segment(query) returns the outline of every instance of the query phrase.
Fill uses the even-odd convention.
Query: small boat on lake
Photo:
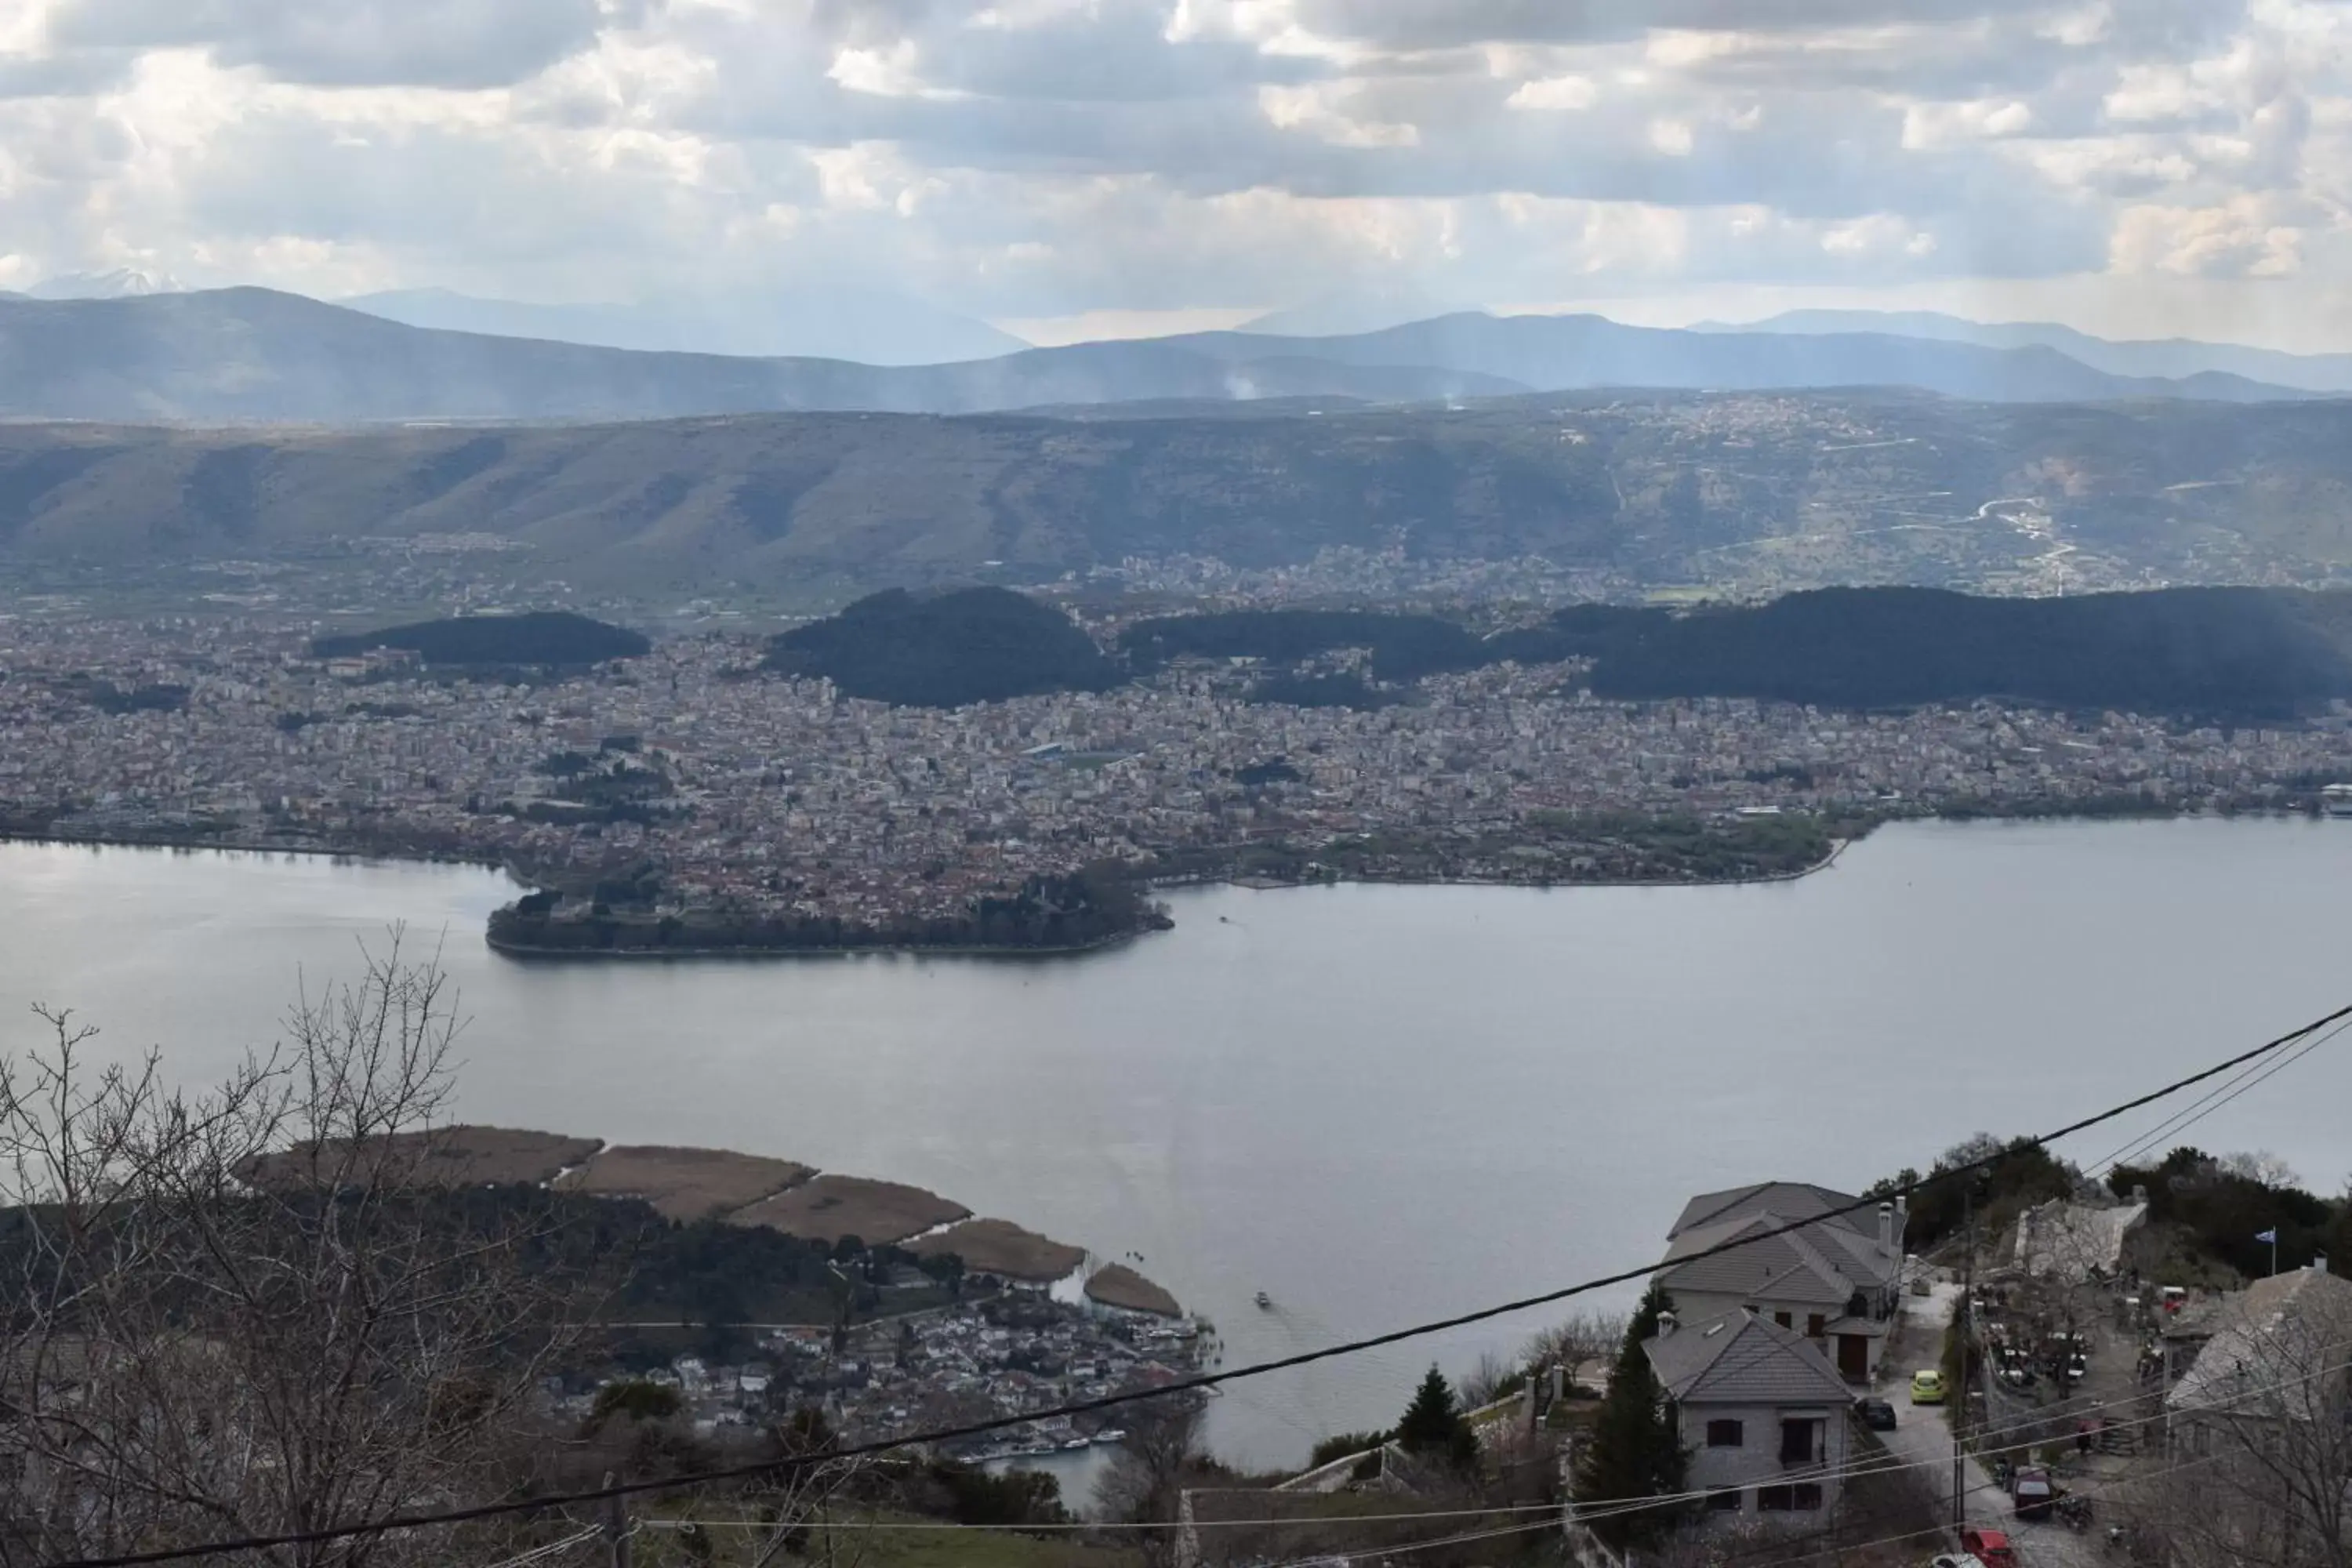
[[[1255,1303],[1260,1309],[1271,1310],[1273,1305],[1272,1299],[1266,1291],[1262,1289],[1255,1294]]]

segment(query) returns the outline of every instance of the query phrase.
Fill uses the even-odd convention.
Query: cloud
[[[70,0],[49,19],[50,36],[65,47],[125,48],[203,47],[226,66],[253,66],[281,80],[331,86],[407,84],[462,88],[504,85],[526,79],[592,42],[609,18],[597,0]]]
[[[437,284],[524,299],[746,292],[827,277],[891,283],[991,316],[1102,321],[1278,306],[1349,291],[1508,301],[1730,288],[1904,289],[1971,279],[2261,279],[2285,289],[2326,288],[2352,197],[2352,24],[2333,0],[22,0],[0,17],[0,221],[11,275],[132,264],[205,282],[261,281],[316,290]]]

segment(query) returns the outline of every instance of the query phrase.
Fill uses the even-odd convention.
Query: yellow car
[[[1921,1370],[1915,1373],[1911,1380],[1910,1392],[1911,1402],[1915,1405],[1939,1405],[1945,1402],[1947,1397],[1946,1384],[1939,1370]]]

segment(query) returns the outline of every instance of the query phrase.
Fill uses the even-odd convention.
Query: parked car
[[[1881,1398],[1871,1397],[1859,1400],[1855,1407],[1865,1426],[1873,1430],[1894,1430],[1897,1425],[1896,1414],[1891,1403]]]
[[[1931,1562],[1930,1568],[1985,1568],[1977,1559],[1969,1556],[1942,1553],[1934,1557]]]
[[[2013,1510],[2019,1518],[2040,1519],[2050,1515],[2061,1493],[2046,1468],[2037,1467],[2020,1467],[2014,1473],[2011,1484]]]
[[[1922,1369],[1913,1374],[1910,1386],[1911,1402],[1915,1405],[1938,1405],[1946,1402],[1947,1389],[1940,1370]]]
[[[2019,1568],[2018,1556],[2006,1533],[2000,1531],[1970,1527],[1961,1531],[1960,1543],[1964,1553],[1989,1568]]]

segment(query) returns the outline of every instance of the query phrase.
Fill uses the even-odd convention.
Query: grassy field
[[[909,1250],[925,1255],[952,1253],[961,1257],[968,1268],[1032,1281],[1058,1279],[1071,1273],[1084,1261],[1085,1252],[998,1219],[971,1219],[916,1243]]]
[[[1180,1304],[1168,1291],[1124,1265],[1110,1264],[1089,1278],[1085,1288],[1087,1297],[1107,1305],[1170,1317],[1181,1315]]]
[[[740,1209],[810,1179],[814,1168],[791,1162],[717,1150],[656,1146],[616,1146],[603,1150],[556,1184],[561,1188],[602,1196],[643,1198],[667,1217],[686,1222]]]
[[[861,1560],[862,1568],[1139,1568],[1145,1559],[1137,1550],[1099,1546],[1061,1536],[1024,1536],[1003,1531],[872,1531]],[[812,1556],[822,1552],[822,1540],[812,1542]]]
[[[941,1225],[969,1217],[969,1209],[925,1190],[895,1183],[826,1173],[729,1215],[730,1223],[764,1226],[803,1238],[833,1240],[851,1235],[868,1244],[895,1243]]]
[[[1097,1545],[1064,1531],[1032,1536],[995,1530],[889,1529],[888,1522],[939,1524],[892,1513],[880,1528],[839,1528],[832,1533],[829,1552],[824,1531],[813,1525],[801,1552],[778,1558],[782,1563],[835,1563],[841,1568],[1143,1568],[1141,1551],[1128,1545]],[[707,1562],[713,1568],[751,1563],[758,1556],[758,1542],[744,1530],[724,1526],[710,1531],[709,1558],[698,1556],[675,1531],[644,1530],[637,1538],[636,1560],[642,1568],[686,1568]],[[708,1519],[714,1510],[706,1505],[692,1511]]]
[[[427,1185],[533,1184],[548,1182],[564,1169],[586,1160],[601,1147],[601,1141],[541,1131],[465,1125],[398,1135],[385,1142],[385,1158],[403,1177]],[[332,1144],[316,1149],[306,1147],[265,1155],[249,1163],[238,1174],[259,1186],[312,1180],[322,1165],[331,1169],[337,1152]]]

